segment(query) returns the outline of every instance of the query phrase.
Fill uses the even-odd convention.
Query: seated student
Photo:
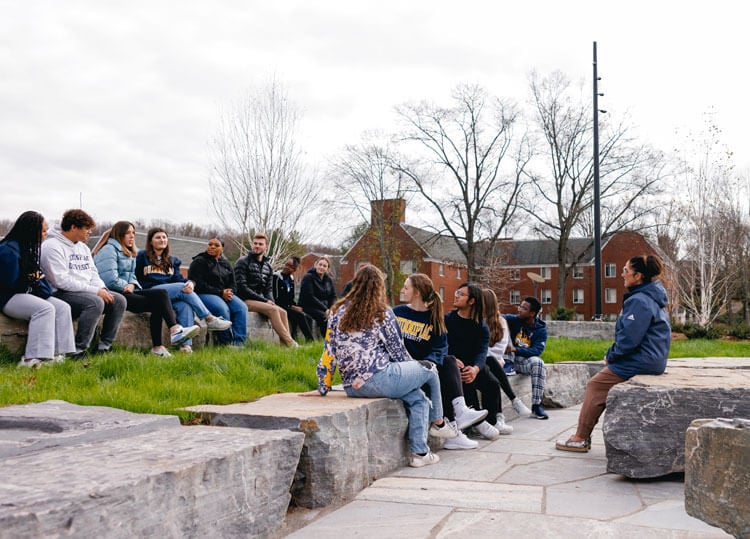
[[[244,344],[247,334],[247,323],[248,309],[244,302],[236,295],[236,287],[234,271],[230,262],[223,254],[224,244],[221,239],[214,237],[209,240],[206,251],[195,256],[189,267],[188,278],[195,283],[195,291],[208,309],[215,315],[225,319],[231,319],[233,329],[214,333],[220,343],[240,346]]]
[[[65,354],[72,354],[76,352],[70,306],[65,302],[53,296],[53,290],[40,268],[40,248],[47,234],[48,225],[43,216],[35,211],[27,211],[20,215],[7,234],[0,242],[0,311],[12,318],[28,321],[28,334],[24,353],[19,363],[20,367],[34,368],[44,364],[63,361]]]
[[[152,343],[151,353],[158,356],[167,357],[172,356],[162,343],[162,319],[166,322],[171,334],[171,344],[175,345],[198,334],[200,329],[194,325],[184,328],[178,324],[167,291],[154,289],[144,290],[135,277],[136,258],[137,250],[135,246],[135,229],[132,223],[125,221],[117,221],[110,230],[104,233],[92,252],[99,276],[108,288],[124,295],[127,305],[127,310],[136,313],[150,313],[150,331]]]
[[[546,324],[538,315],[541,309],[541,305],[535,297],[525,297],[518,308],[518,315],[504,315],[509,327],[511,341],[507,348],[508,354],[505,359],[511,361],[516,372],[531,375],[532,391],[532,412],[531,417],[544,420],[549,417],[541,405],[546,375],[546,368],[543,361],[540,357],[546,345],[547,335]]]
[[[93,340],[100,317],[104,313],[104,318],[97,349],[99,353],[109,352],[115,339],[126,308],[126,300],[120,293],[109,290],[99,276],[87,243],[95,222],[87,213],[79,209],[70,209],[63,214],[60,228],[51,231],[41,247],[41,268],[57,291],[53,294],[70,305],[73,318],[79,318],[75,339],[76,353],[74,357],[83,357]]]
[[[270,322],[282,345],[289,347],[299,347],[298,343],[291,337],[287,311],[274,303],[272,290],[273,282],[273,269],[268,258],[265,254],[268,247],[268,236],[263,233],[256,233],[252,240],[252,253],[238,259],[235,265],[235,277],[237,285],[237,293],[247,306],[250,312],[257,312],[269,318]]]
[[[318,364],[319,391],[324,397],[330,388],[329,381],[338,364],[346,393],[350,397],[374,398],[378,397],[397,398],[404,402],[408,417],[408,436],[411,453],[409,466],[420,467],[437,463],[440,458],[431,452],[427,443],[428,434],[443,438],[455,437],[457,433],[443,417],[438,374],[410,357],[404,346],[395,316],[387,304],[384,279],[379,269],[368,265],[358,270],[353,281],[353,286],[348,296],[334,305],[329,321],[329,329],[325,342],[325,356],[333,358],[330,365]],[[430,387],[429,400],[421,389],[426,384]]]
[[[519,416],[526,417],[532,413],[515,394],[510,384],[503,368],[504,364],[503,356],[510,341],[508,326],[505,320],[500,314],[497,298],[493,290],[484,288],[483,293],[484,313],[486,322],[490,331],[490,345],[486,364],[499,383],[501,388],[511,401],[514,409]],[[502,404],[499,400],[496,427],[501,434],[509,434],[513,433],[513,427],[506,424],[502,408]]]
[[[473,283],[462,283],[454,295],[454,310],[444,316],[448,335],[449,354],[454,355],[461,372],[464,394],[468,404],[478,408],[477,390],[481,392],[483,408],[489,412],[486,419],[473,428],[486,439],[493,440],[500,436],[496,427],[499,398],[499,383],[486,366],[490,337],[489,330],[483,319],[483,298],[481,288]]]
[[[335,286],[329,273],[330,261],[328,257],[322,256],[316,262],[314,267],[309,270],[302,279],[300,286],[299,303],[305,313],[317,323],[323,336],[327,326],[327,319],[330,313],[330,309],[336,300]]]
[[[442,302],[428,275],[416,273],[409,276],[405,281],[401,294],[408,304],[397,306],[393,308],[402,332],[406,349],[414,359],[433,363],[437,368],[440,383],[443,407],[445,416],[457,430],[458,436],[445,441],[445,449],[473,449],[479,446],[477,441],[468,439],[461,431],[483,420],[487,415],[487,410],[474,410],[467,406],[464,397],[460,371],[455,357],[447,354],[448,350],[447,337],[443,315]]]
[[[311,324],[312,320],[295,301],[295,283],[294,274],[299,266],[300,262],[300,258],[296,256],[292,256],[287,259],[282,269],[274,273],[273,278],[273,294],[275,303],[286,310],[289,323],[291,336],[296,340],[297,332],[297,327],[301,330],[306,340],[310,341],[314,340]]]
[[[155,227],[148,231],[145,249],[138,252],[136,259],[136,278],[144,289],[163,289],[167,291],[177,316],[178,322],[184,327],[190,327],[195,316],[205,321],[209,331],[223,331],[232,327],[231,322],[220,317],[214,316],[205,306],[194,290],[194,283],[184,278],[180,271],[181,259],[169,255],[169,241],[167,233],[163,228]],[[187,338],[181,346],[180,350],[185,353],[192,353],[192,340]]]

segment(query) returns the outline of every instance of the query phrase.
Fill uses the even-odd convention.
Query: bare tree
[[[364,240],[373,243],[379,255],[379,264],[385,275],[389,302],[393,305],[394,289],[400,285],[400,262],[396,245],[395,229],[399,224],[400,214],[383,210],[390,207],[382,202],[386,200],[403,199],[406,194],[402,175],[393,169],[394,151],[390,143],[381,133],[367,133],[360,144],[346,146],[338,157],[332,160],[330,174],[333,180],[335,198],[329,204],[357,217],[352,222],[370,221],[370,224],[364,235]]]
[[[593,164],[593,124],[591,107],[579,95],[574,95],[569,80],[560,71],[543,78],[532,72],[530,78],[530,87],[534,112],[534,123],[544,151],[539,150],[545,162],[544,172],[532,172],[529,168],[529,176],[535,188],[534,203],[525,206],[538,222],[534,229],[543,237],[557,241],[558,270],[557,299],[559,307],[565,307],[565,286],[573,267],[579,262],[584,253],[572,253],[569,247],[569,239],[576,233],[589,236],[593,230],[592,218],[594,173]],[[649,197],[658,191],[658,187],[666,173],[664,157],[647,146],[638,144],[629,135],[625,124],[603,127],[600,148],[600,192],[602,237],[607,237],[625,228],[639,228],[641,220],[653,209],[656,199]]]
[[[730,262],[742,237],[737,235],[743,228],[742,213],[737,194],[741,187],[738,180],[734,175],[731,154],[720,141],[720,131],[708,116],[706,130],[702,137],[690,139],[684,150],[683,172],[680,184],[681,213],[682,219],[679,224],[684,259],[681,265],[679,282],[681,303],[690,317],[700,326],[708,326],[720,315],[728,301],[740,270],[740,265]]]
[[[447,232],[454,240],[466,259],[469,280],[479,279],[480,252],[487,244],[492,245],[505,233],[512,222],[525,181],[523,172],[532,155],[525,135],[516,137],[514,130],[518,123],[518,114],[515,107],[495,97],[489,96],[483,88],[475,85],[460,85],[452,92],[453,104],[447,108],[425,102],[400,105],[396,110],[406,126],[400,140],[419,157],[410,162],[401,161],[397,167],[412,183],[416,191],[425,199],[435,212],[440,222],[440,232]]]
[[[256,231],[266,232],[271,238],[269,253],[273,265],[290,254],[289,241],[305,214],[309,212],[316,199],[317,190],[303,163],[301,151],[297,144],[297,138],[300,113],[279,81],[272,79],[264,85],[249,92],[243,101],[234,105],[222,118],[219,130],[211,145],[212,165],[210,180],[212,207],[225,228],[237,230],[249,241]]]

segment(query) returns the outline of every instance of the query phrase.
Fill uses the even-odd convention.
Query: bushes
[[[741,322],[730,327],[724,324],[716,324],[705,326],[700,326],[690,322],[683,324],[674,324],[671,329],[675,332],[682,333],[689,339],[718,339],[726,336],[730,336],[741,339],[750,339],[750,325],[745,322]]]
[[[551,311],[550,315],[552,320],[569,321],[574,320],[576,315],[576,311],[574,308],[570,309],[558,306],[555,310]]]

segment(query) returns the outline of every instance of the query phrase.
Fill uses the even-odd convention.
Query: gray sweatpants
[[[14,294],[3,309],[3,313],[12,318],[29,321],[28,330],[28,336],[24,354],[24,358],[51,359],[56,355],[76,352],[70,306],[62,300],[52,297],[45,300],[31,294]]]
[[[109,291],[114,297],[113,303],[106,303],[96,294],[88,292],[71,292],[59,290],[55,292],[55,296],[69,304],[73,318],[78,320],[77,331],[75,337],[75,346],[78,351],[87,350],[93,340],[100,316],[104,313],[104,317],[98,349],[109,349],[115,339],[126,308],[126,300],[122,295],[113,291]]]

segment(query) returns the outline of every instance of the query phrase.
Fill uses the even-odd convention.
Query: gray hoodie
[[[55,227],[48,235],[41,247],[40,264],[43,272],[54,287],[59,290],[71,292],[90,292],[96,295],[105,285],[99,275],[89,248],[83,241],[74,243],[64,236],[59,228]]]

